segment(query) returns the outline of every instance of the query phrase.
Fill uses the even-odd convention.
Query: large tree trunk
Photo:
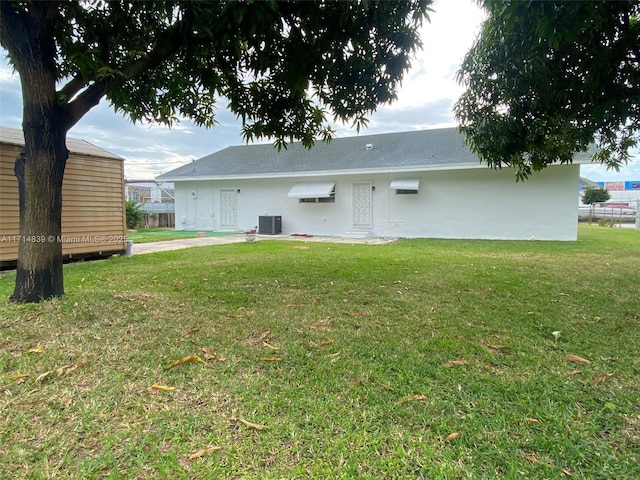
[[[57,68],[55,63],[56,53],[53,31],[58,5],[48,2],[35,2],[29,6],[29,17],[10,17],[11,12],[5,12],[8,26],[12,28],[12,35],[5,38],[15,66],[20,76],[23,99],[23,129],[25,140],[25,149],[16,158],[15,171],[19,188],[20,222],[16,285],[11,299],[20,302],[35,302],[64,294],[63,281],[61,231],[62,183],[68,152],[65,142],[70,123],[56,92]]]
[[[20,302],[36,302],[64,294],[63,279],[61,231],[62,193],[62,181],[68,153],[65,144],[65,132],[49,131],[43,128],[34,128],[32,133],[25,130],[25,150],[16,158],[15,171],[19,188],[20,220],[18,257],[15,289],[11,299]]]

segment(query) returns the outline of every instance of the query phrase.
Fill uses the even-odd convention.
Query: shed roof
[[[94,145],[84,140],[67,137],[66,142],[67,147],[71,153],[118,160],[124,160],[123,158]],[[0,126],[0,142],[2,143],[20,146],[25,146],[24,138],[22,130],[5,127]]]
[[[335,138],[329,143],[317,142],[312,149],[307,149],[299,142],[289,144],[287,149],[278,150],[271,144],[246,145],[232,146],[206,156],[157,177],[158,180],[176,181],[236,178],[258,178],[336,174],[403,171],[442,170],[484,167],[464,143],[464,136],[455,128],[435,129]]]

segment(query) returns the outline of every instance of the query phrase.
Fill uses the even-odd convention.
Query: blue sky
[[[473,0],[437,0],[429,23],[425,24],[422,35],[424,50],[417,54],[412,67],[405,78],[397,102],[379,108],[377,112],[369,117],[370,124],[359,135],[455,126],[451,108],[463,90],[455,81],[455,73],[464,55],[478,33],[484,15]],[[131,179],[147,179],[229,146],[243,144],[240,122],[221,104],[216,117],[218,125],[209,130],[199,127],[186,120],[171,128],[155,125],[135,125],[116,112],[104,100],[91,111],[70,131],[69,136],[83,139],[125,158],[125,175]],[[21,95],[18,76],[13,74],[4,50],[0,50],[2,58],[0,65],[0,124],[6,127],[21,128]],[[619,172],[609,171],[599,165],[582,165],[581,174],[595,181],[614,180],[640,180],[640,160],[634,160]],[[355,131],[343,125],[336,125],[338,137],[356,135]]]

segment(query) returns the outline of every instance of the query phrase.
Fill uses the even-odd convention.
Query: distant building
[[[174,186],[172,182],[161,182],[153,180],[126,180],[126,186],[125,190],[126,200],[133,200],[141,204],[141,208],[144,214],[140,226],[143,227],[171,227],[175,226],[175,214],[174,216],[175,197]]]
[[[580,188],[580,197],[581,197],[584,189],[589,186],[604,188],[608,191],[611,196],[609,203],[624,204],[634,207],[637,207],[637,203],[640,199],[640,180],[635,181],[612,181],[590,182],[594,185],[589,185],[581,181]],[[582,205],[581,199],[580,204]]]

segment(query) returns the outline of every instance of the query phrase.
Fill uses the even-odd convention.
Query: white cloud
[[[640,179],[640,160],[635,156],[627,165],[621,167],[619,172],[612,170],[608,170],[600,164],[587,164],[581,165],[580,171],[582,176],[593,181],[634,181]]]
[[[432,103],[445,98],[455,101],[464,90],[455,82],[455,75],[464,56],[479,32],[485,14],[474,2],[466,0],[438,0],[434,6],[434,12],[430,15],[431,21],[423,26],[421,36],[423,43],[423,50],[418,53],[412,69],[404,81],[398,102],[392,107],[401,109],[418,104]]]

